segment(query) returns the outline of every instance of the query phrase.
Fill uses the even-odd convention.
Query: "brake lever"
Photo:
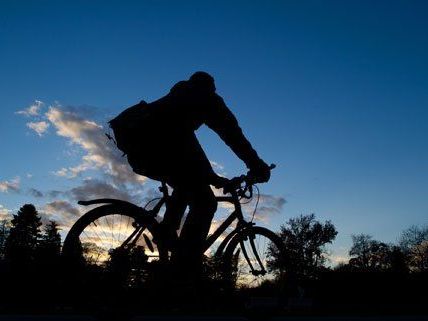
[[[243,187],[240,191],[239,195],[241,198],[250,199],[252,198],[253,194],[253,186],[247,182],[244,183],[246,183],[245,187]]]

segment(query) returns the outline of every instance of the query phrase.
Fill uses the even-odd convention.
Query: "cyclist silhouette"
[[[195,73],[187,80],[176,83],[167,95],[150,103],[141,102],[139,106],[145,110],[144,120],[140,125],[139,137],[127,152],[128,162],[136,173],[164,182],[174,188],[160,227],[164,239],[173,242],[177,239],[177,234],[185,209],[189,206],[188,216],[182,228],[175,252],[177,263],[190,275],[196,275],[201,265],[203,243],[207,236],[217,205],[216,199],[210,186],[223,187],[227,180],[216,174],[194,133],[203,123],[215,131],[220,137],[247,166],[252,177],[258,182],[267,182],[270,177],[270,168],[258,155],[244,135],[235,117],[217,93],[213,77],[207,73],[199,71]]]

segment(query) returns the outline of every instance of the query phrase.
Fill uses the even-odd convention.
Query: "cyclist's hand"
[[[212,179],[212,183],[211,184],[217,188],[223,188],[228,185],[229,181],[229,179],[224,177],[222,177],[218,175],[214,175]]]
[[[239,177],[235,177],[231,179],[228,179],[226,183],[222,186],[223,188],[223,194],[227,194],[235,192],[240,188],[243,181],[243,176]]]
[[[269,165],[268,165],[261,159],[253,165],[250,169],[248,173],[248,176],[256,183],[263,183],[269,181],[271,173],[271,169]]]

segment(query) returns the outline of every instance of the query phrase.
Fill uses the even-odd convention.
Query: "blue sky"
[[[395,241],[403,229],[413,224],[426,224],[428,211],[427,195],[428,189],[428,90],[428,4],[424,1],[108,1],[47,1],[2,1],[0,5],[0,131],[1,135],[0,182],[9,188],[0,189],[0,205],[13,212],[25,202],[33,202],[48,212],[47,204],[64,199],[73,205],[69,190],[80,187],[89,177],[103,180],[102,167],[91,166],[73,178],[55,175],[61,168],[77,167],[88,152],[77,140],[83,137],[58,135],[61,119],[46,115],[52,106],[68,115],[77,114],[81,121],[90,120],[100,125],[124,108],[142,99],[151,101],[165,94],[175,82],[189,77],[196,70],[206,70],[214,76],[219,93],[236,115],[247,136],[264,159],[277,164],[270,183],[261,186],[263,193],[288,200],[278,213],[272,213],[268,223],[273,229],[295,215],[314,212],[320,220],[331,219],[340,232],[332,248],[338,256],[343,255],[350,243],[350,233],[368,233],[383,241]],[[210,159],[222,165],[229,176],[240,174],[245,167],[223,144],[215,134],[203,128],[198,133]],[[37,115],[27,116],[15,113],[32,105],[37,100],[44,102]],[[26,125],[31,122],[50,124],[41,137]],[[43,197],[34,197],[31,188],[43,193]],[[64,192],[60,196],[48,193],[53,190]]]

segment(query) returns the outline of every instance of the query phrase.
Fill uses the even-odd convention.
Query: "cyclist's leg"
[[[200,268],[201,264],[203,244],[209,231],[210,224],[217,207],[217,203],[214,195],[209,185],[215,175],[210,163],[206,155],[193,132],[187,135],[173,151],[173,161],[170,165],[170,176],[167,181],[179,194],[189,206],[189,212],[180,234],[178,245],[173,257],[173,260],[178,263],[179,273],[183,276],[183,272],[191,277],[197,275],[196,270]]]
[[[185,210],[187,206],[187,201],[185,192],[178,186],[174,187],[173,191],[166,205],[166,208],[163,220],[160,225],[165,229],[172,234],[176,233],[176,232],[180,227],[182,218],[183,218]]]
[[[187,197],[189,201],[189,212],[180,234],[176,255],[175,259],[182,277],[191,279],[199,277],[201,271],[203,250],[204,244],[210,228],[211,222],[217,207],[217,202],[209,184],[195,184],[188,187],[187,192]]]

